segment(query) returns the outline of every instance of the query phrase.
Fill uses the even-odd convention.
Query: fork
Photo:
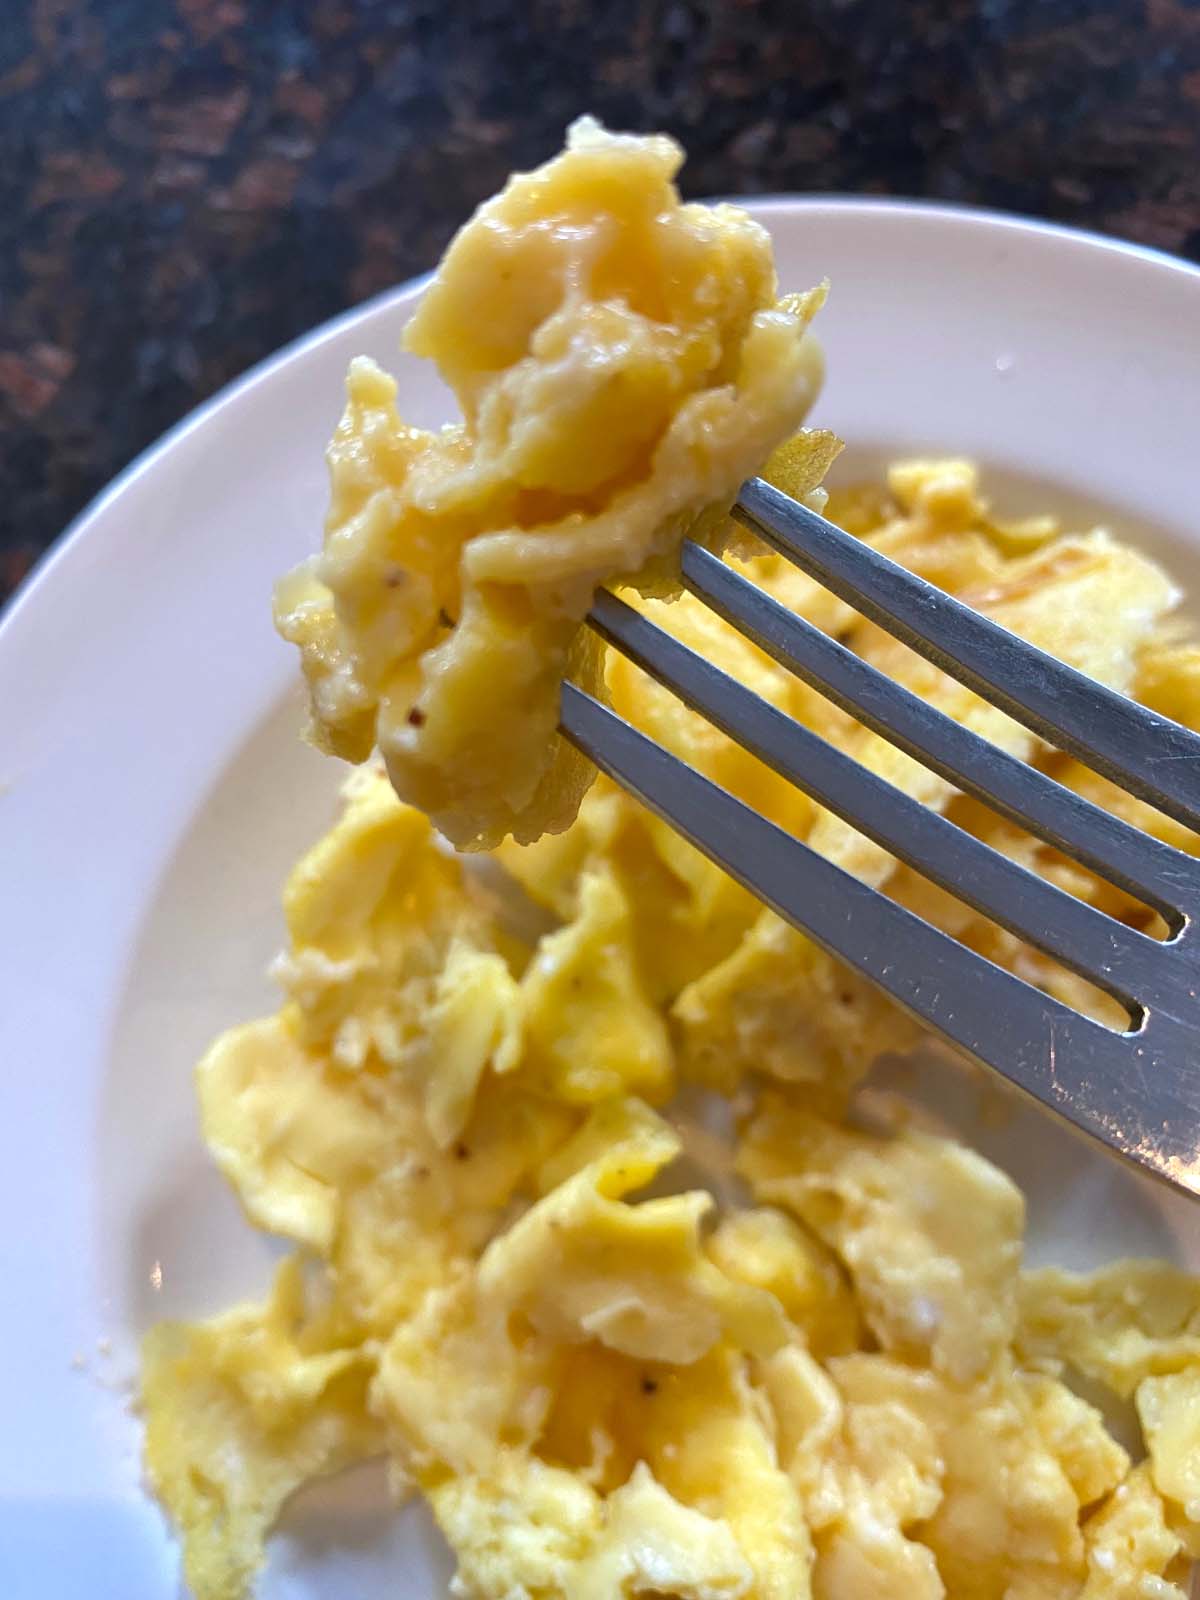
[[[780,915],[884,990],[918,1021],[1120,1155],[1181,1190],[1200,1196],[1200,973],[1196,920],[1200,913],[1200,860],[1127,823],[977,735],[908,691],[691,540],[683,543],[680,566],[685,587],[780,663],[865,725],[948,780],[1161,914],[1168,933],[1161,940],[1115,919],[1038,876],[879,777],[749,690],[605,589],[598,592],[587,621],[600,636],[777,772],[928,879],[1114,997],[1128,1011],[1129,1028],[1119,1032],[1081,1013],[985,958],[835,865],[708,779],[569,681],[561,693],[560,730],[592,761]],[[1185,826],[1200,832],[1200,737],[1055,659],[902,567],[757,477],[744,484],[732,511],[737,520],[839,597],[1052,744]]]

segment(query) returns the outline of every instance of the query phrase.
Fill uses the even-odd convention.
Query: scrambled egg
[[[868,1133],[845,1118],[874,1054],[912,1041],[912,1025],[602,778],[566,832],[492,857],[555,923],[531,948],[512,937],[493,894],[369,763],[348,781],[344,815],[296,868],[284,894],[290,946],[274,967],[285,997],[278,1014],[224,1034],[197,1069],[205,1137],[251,1220],[297,1246],[267,1299],[198,1325],[157,1327],[145,1342],[148,1474],[182,1534],[187,1578],[199,1600],[237,1600],[249,1592],[272,1519],[299,1483],[386,1452],[397,1491],[424,1493],[458,1559],[457,1593],[480,1600],[637,1596],[924,1600],[1171,1600],[1200,1546],[1200,1282],[1164,1263],[1122,1262],[1091,1275],[1022,1270],[1023,1200],[1006,1176],[959,1144],[906,1128]],[[1114,685],[1197,722],[1200,656],[1170,617],[1177,593],[1159,569],[1102,533],[1062,534],[1049,518],[1011,525],[990,517],[971,467],[952,461],[899,463],[883,485],[833,497],[830,511],[855,533]],[[605,683],[617,709],[827,854],[1045,988],[1102,1012],[1106,1001],[838,826],[618,657]],[[729,557],[773,592],[963,719],[1106,804],[1117,794],[926,667],[773,555]],[[687,597],[636,603],[777,704],[913,788],[903,762]],[[669,1107],[689,1082],[750,1096],[730,1151],[747,1198],[734,1206],[672,1181],[685,1141]],[[1141,908],[923,774],[923,799],[1108,911],[1137,920]],[[1132,1462],[1074,1378],[1136,1402],[1145,1456]],[[1137,820],[1182,843],[1174,825],[1141,809]],[[789,484],[786,450],[769,469]]]
[[[281,583],[275,608],[280,631],[299,646],[311,693],[313,739],[356,762],[377,743],[399,796],[422,808],[461,849],[495,844],[508,833],[528,841],[570,822],[591,775],[584,761],[555,733],[563,674],[595,690],[603,678],[599,647],[581,623],[598,585],[617,578],[647,588],[669,584],[677,544],[700,518],[711,539],[726,537],[724,512],[740,485],[799,424],[816,394],[821,358],[804,333],[824,291],[779,299],[766,231],[733,206],[682,205],[672,182],[683,154],[667,137],[613,136],[586,118],[571,129],[567,151],[538,170],[517,176],[459,232],[404,335],[406,348],[434,360],[458,399],[464,421],[435,435],[407,426],[396,413],[396,382],[365,358],[350,367],[347,408],[329,452],[332,494],[323,552]],[[817,484],[833,442],[819,434],[808,441],[810,488]]]
[[[467,868],[371,762],[349,779],[342,816],[290,876],[279,1011],[219,1037],[197,1069],[204,1137],[251,1222],[293,1245],[264,1301],[147,1335],[143,1376],[147,1474],[181,1535],[186,1578],[197,1600],[245,1600],[279,1507],[302,1482],[384,1454],[396,1492],[425,1496],[458,1563],[453,1592],[472,1600],[1178,1600],[1200,1543],[1200,1281],[1161,1262],[1119,1262],[1091,1275],[1023,1268],[1024,1200],[1007,1176],[953,1140],[854,1118],[855,1088],[878,1052],[912,1043],[914,1025],[601,777],[563,833],[494,849],[486,875]],[[760,238],[736,217],[679,209],[669,188],[672,147],[582,132],[561,162],[513,185],[463,236],[411,339],[438,354],[464,400],[469,431],[418,439],[395,421],[389,380],[360,367],[335,453],[335,516],[327,549],[285,625],[303,639],[316,712],[330,744],[361,756],[376,736],[400,787],[441,803],[482,748],[458,719],[497,617],[523,618],[498,654],[490,720],[535,663],[529,727],[505,722],[506,750],[454,812],[469,843],[566,819],[549,707],[590,584],[669,549],[662,516],[718,503],[796,419],[802,316],[776,309]],[[1010,524],[992,517],[968,463],[900,462],[882,483],[832,497],[829,513],[857,535],[1111,685],[1200,724],[1200,654],[1170,617],[1177,593],[1157,567],[1102,532],[1062,533],[1050,517]],[[1107,1001],[918,878],[785,785],[620,658],[603,663],[605,693],[623,714],[842,865],[1045,989],[1104,1016]],[[1141,926],[1142,908],[918,769],[791,677],[693,600],[637,597],[638,606],[777,705],[1069,891]],[[746,548],[728,558],[801,614],[1021,757],[1179,844],[1182,832],[1036,741],[771,554]],[[676,478],[627,412],[564,376],[595,331],[596,371],[630,372],[660,441],[695,401],[730,446]],[[648,232],[692,266],[678,281],[704,314],[667,325],[628,298]],[[382,575],[430,528],[437,490],[462,508],[453,564],[436,557],[392,589]],[[677,1107],[700,1087],[733,1096],[728,1140],[700,1139]],[[767,470],[783,487],[807,494],[822,446],[808,438],[773,455]],[[516,938],[494,886],[504,874],[547,914],[541,938]],[[1093,1403],[1104,1394],[1132,1399],[1142,1430],[1135,1460]],[[769,425],[744,432],[729,409],[735,372]],[[788,402],[756,404],[777,380],[747,354],[761,327]],[[621,551],[611,542],[613,494],[638,508]],[[511,789],[509,757],[537,768],[540,799]],[[545,553],[553,554],[564,608],[543,607]],[[564,534],[546,508],[594,495]],[[739,264],[733,304],[712,257]],[[501,502],[526,519],[499,533]],[[518,457],[540,487],[516,489]],[[430,621],[449,600],[457,625]],[[519,260],[520,296],[502,274]]]

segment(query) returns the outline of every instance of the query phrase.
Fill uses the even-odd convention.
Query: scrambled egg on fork
[[[559,688],[565,672],[594,690],[602,680],[601,650],[581,623],[598,584],[617,578],[649,588],[668,582],[679,541],[706,517],[710,538],[725,531],[723,512],[746,477],[798,426],[817,392],[821,357],[805,333],[824,290],[779,299],[766,231],[732,206],[682,205],[671,181],[683,156],[671,139],[611,135],[584,118],[571,129],[567,151],[537,171],[517,176],[461,230],[404,334],[406,348],[434,360],[459,401],[464,421],[435,435],[405,425],[397,415],[395,382],[366,358],[350,367],[347,408],[330,450],[332,496],[323,551],[280,585],[275,611],[281,632],[299,645],[311,695],[313,738],[336,754],[361,761],[377,743],[399,795],[420,806],[461,849],[493,845],[509,833],[526,841],[569,824],[591,775],[586,764],[556,733]],[[808,438],[804,489],[815,487],[836,446],[828,434]]]
[[[198,1600],[243,1600],[251,1591],[271,1525],[293,1489],[356,1461],[386,1455],[396,1492],[424,1495],[458,1562],[454,1592],[471,1600],[1178,1600],[1200,1541],[1200,1282],[1161,1262],[1118,1262],[1092,1275],[1023,1268],[1023,1197],[1004,1173],[958,1143],[901,1124],[868,1132],[847,1114],[876,1054],[914,1041],[914,1025],[602,777],[566,802],[559,754],[538,770],[541,799],[515,795],[497,766],[453,814],[553,924],[532,942],[515,936],[488,890],[390,782],[452,786],[473,748],[470,656],[519,590],[532,650],[550,640],[535,704],[555,693],[585,601],[545,612],[525,584],[529,555],[475,580],[422,569],[437,606],[454,582],[455,625],[403,624],[406,583],[378,591],[388,517],[431,531],[433,510],[409,498],[411,461],[437,458],[459,495],[492,467],[464,461],[471,434],[414,441],[391,414],[389,381],[360,368],[334,454],[333,556],[285,589],[285,627],[300,639],[324,737],[356,756],[379,737],[389,766],[361,765],[347,783],[343,814],[289,878],[279,1011],[221,1035],[196,1074],[204,1137],[251,1222],[294,1245],[262,1302],[149,1332],[143,1370],[147,1474],[183,1538],[185,1576]],[[860,537],[1093,675],[1186,720],[1200,721],[1200,655],[1171,618],[1178,594],[1159,568],[1102,532],[1063,533],[1049,517],[1013,524],[994,519],[967,462],[899,462],[884,483],[831,497],[829,513]],[[1046,989],[1103,1014],[1104,1000],[922,881],[789,787],[617,655],[591,667],[620,713],[831,858]],[[815,695],[691,598],[636,597],[654,620],[867,764],[1078,895],[1134,921],[1141,908],[952,790]],[[1038,742],[771,554],[745,547],[728,557],[775,595],[968,725],[1178,844],[1181,831]],[[633,172],[678,216],[661,186],[674,158],[662,141],[604,141],[584,132],[585,168],[553,167],[510,188],[487,224],[501,238],[518,195],[534,246],[539,205],[558,217],[565,171],[625,217]],[[675,1096],[696,1085],[736,1097],[728,1157],[742,1186],[686,1187]],[[416,338],[452,350],[465,292],[493,294],[497,260],[457,244]],[[759,315],[800,372],[803,315],[755,308],[775,291],[766,269],[728,317],[740,330],[718,365],[727,380]],[[565,586],[664,560],[677,533],[638,522],[618,563],[589,554]],[[519,343],[450,368],[471,403],[491,406],[524,357]],[[832,449],[820,434],[773,454],[765,470],[788,491],[810,493]],[[726,539],[711,462],[654,506],[690,507],[716,544]],[[527,447],[570,479],[569,419],[601,402],[586,388]],[[522,260],[527,302],[543,317],[560,289],[558,243]],[[1143,1444],[1133,1460],[1092,1401],[1101,1392],[1135,1402]],[[435,742],[392,740],[440,681]],[[753,447],[752,471],[793,422],[799,384]],[[671,389],[679,412],[715,401],[706,378]],[[683,224],[699,257],[733,219]],[[450,521],[447,536],[466,573],[476,524]],[[536,832],[550,814],[566,828],[523,846],[504,833]],[[606,158],[623,181],[604,189]]]

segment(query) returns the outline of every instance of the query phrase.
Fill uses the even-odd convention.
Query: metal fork
[[[1027,870],[880,778],[715,667],[606,590],[598,593],[588,619],[594,630],[745,748],[922,875],[1113,996],[1130,1014],[1127,1032],[1113,1031],[987,960],[799,842],[569,682],[563,686],[560,730],[600,767],[788,921],[874,982],[925,1025],[1118,1153],[1180,1189],[1200,1196],[1200,944],[1200,860],[1141,831],[979,737],[894,682],[690,540],[680,558],[685,586],[782,664],[903,751],[1163,915],[1169,936],[1162,941],[1110,917]],[[838,596],[1046,740],[1183,824],[1200,832],[1200,737],[1060,662],[891,561],[758,478],[745,483],[733,510],[738,520]]]

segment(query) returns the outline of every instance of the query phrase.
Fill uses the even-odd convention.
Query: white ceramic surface
[[[154,1317],[210,1311],[263,1286],[274,1250],[245,1226],[197,1139],[189,1069],[212,1033],[273,1003],[263,970],[280,942],[279,887],[288,865],[331,816],[338,769],[299,745],[295,655],[271,633],[271,580],[317,541],[325,496],[322,449],[337,415],[347,359],[365,350],[398,372],[404,415],[426,425],[448,416],[447,394],[422,364],[396,353],[399,331],[421,289],[416,283],[366,305],[269,361],[186,421],[97,500],[0,625],[0,1373],[0,1594],[7,1600],[156,1600],[179,1593],[176,1554],[157,1512],[141,1495],[128,1388],[138,1336]],[[962,452],[982,461],[996,501],[1009,510],[1057,507],[1146,541],[1194,588],[1200,575],[1195,429],[1200,410],[1200,272],[1156,254],[1000,216],[875,202],[766,200],[751,208],[774,231],[783,285],[800,289],[827,274],[834,290],[821,322],[830,380],[816,416],[850,441],[843,478],[901,452]],[[1165,1199],[1031,1112],[978,1128],[975,1093],[935,1083],[932,1097],[1030,1188],[1034,1253],[1082,1265],[1131,1249],[1172,1249],[1200,1263],[1198,1215]],[[389,1514],[371,1470],[300,1500],[273,1546],[264,1600],[412,1600],[445,1592],[447,1561],[420,1510]]]

